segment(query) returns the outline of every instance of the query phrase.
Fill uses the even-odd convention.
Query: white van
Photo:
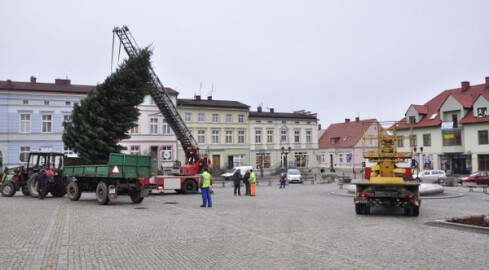
[[[242,176],[244,176],[247,170],[251,170],[252,168],[252,166],[237,166],[239,167],[234,167],[231,169],[230,169],[225,173],[220,176],[222,176],[224,180],[232,180],[232,178],[235,172],[239,169]]]

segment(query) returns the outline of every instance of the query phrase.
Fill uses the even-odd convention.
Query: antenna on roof
[[[200,86],[199,95],[201,95],[202,87],[202,82],[200,82]]]
[[[214,92],[213,85],[212,83],[211,86],[210,96],[212,96],[213,92]]]

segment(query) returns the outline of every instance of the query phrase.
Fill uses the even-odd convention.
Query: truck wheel
[[[62,184],[59,184],[52,186],[50,192],[54,197],[63,197],[66,193],[66,189]]]
[[[370,213],[370,207],[366,205],[365,205],[363,210],[364,214],[369,215]]]
[[[105,205],[109,203],[110,201],[109,197],[108,196],[108,187],[106,183],[102,181],[101,181],[97,184],[96,191],[96,196],[97,200],[100,205]]]
[[[356,204],[355,206],[355,210],[357,215],[362,215],[363,213],[364,208],[364,204]]]
[[[412,216],[419,216],[419,206],[416,206],[412,208]]]
[[[78,201],[81,196],[81,192],[82,193],[79,185],[78,182],[73,181],[69,183],[66,188],[67,196],[71,201]]]
[[[195,181],[191,180],[185,180],[182,186],[182,190],[184,194],[189,194],[193,193],[197,191],[197,183]]]
[[[15,184],[9,180],[2,185],[2,189],[1,192],[2,196],[7,197],[12,197],[16,192]]]
[[[141,190],[136,190],[134,191],[130,194],[131,200],[133,203],[138,204],[142,202],[144,198],[144,197],[141,196]]]
[[[30,196],[30,194],[29,190],[27,186],[23,186],[21,189],[22,192],[24,196]]]
[[[35,174],[32,174],[27,183],[28,190],[31,196],[31,197],[38,198],[39,196],[39,194],[36,188],[35,178]]]

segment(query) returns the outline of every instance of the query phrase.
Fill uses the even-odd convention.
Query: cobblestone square
[[[489,196],[460,187],[446,187],[447,192],[464,193],[463,197],[451,199],[423,199],[419,217],[405,217],[400,209],[374,209],[371,215],[356,215],[351,197],[331,194],[340,190],[337,184],[306,184],[288,185],[286,189],[279,189],[276,184],[261,183],[257,188],[257,197],[234,196],[230,182],[225,187],[216,184],[213,208],[201,208],[201,195],[152,195],[139,204],[132,204],[129,197],[122,196],[107,206],[98,205],[93,194],[83,194],[80,201],[72,202],[67,198],[48,197],[42,201],[19,194],[11,198],[0,197],[2,208],[2,218],[0,222],[2,254],[0,261],[0,269],[489,269],[487,258],[489,234],[447,227],[433,226],[432,221],[457,216],[488,214]]]

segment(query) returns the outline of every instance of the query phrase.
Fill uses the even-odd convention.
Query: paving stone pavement
[[[451,192],[464,193],[463,197],[453,199],[423,200],[419,217],[405,217],[400,209],[373,209],[371,216],[356,215],[351,197],[337,196],[331,193],[339,190],[337,184],[322,184],[288,185],[286,189],[279,189],[275,183],[270,186],[261,184],[257,189],[257,197],[234,196],[231,184],[224,187],[216,185],[212,208],[201,208],[201,195],[152,195],[139,204],[132,204],[129,197],[123,196],[106,206],[97,205],[94,194],[83,194],[80,201],[72,202],[67,198],[48,197],[43,201],[23,196],[20,192],[11,198],[0,197],[2,217],[0,221],[1,242],[0,269],[235,269],[484,269],[488,269],[489,234],[431,225],[434,220],[458,216],[489,214],[489,196],[480,192],[472,192],[460,187],[445,188]]]

